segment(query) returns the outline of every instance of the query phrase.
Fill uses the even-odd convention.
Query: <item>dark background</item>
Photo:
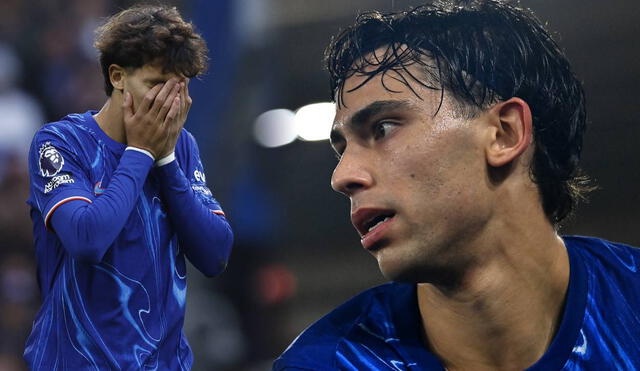
[[[329,100],[328,78],[321,62],[324,47],[339,28],[349,24],[360,10],[401,10],[421,2],[381,0],[244,0],[228,1],[187,0],[171,1],[201,30],[211,49],[212,61],[209,73],[191,86],[194,103],[187,125],[199,141],[209,183],[235,229],[237,241],[228,270],[216,279],[205,279],[196,271],[190,272],[188,313],[185,329],[194,350],[196,370],[264,370],[299,332],[324,313],[365,288],[383,281],[374,260],[363,251],[348,218],[348,201],[330,190],[329,179],[336,161],[327,142],[296,141],[283,147],[267,149],[256,144],[252,132],[255,118],[264,111],[277,108],[295,109],[306,104]],[[105,16],[129,5],[132,1],[86,1],[4,0],[0,5],[0,129],[3,133],[0,143],[0,370],[21,370],[23,345],[39,303],[27,205],[28,183],[25,152],[30,136],[42,123],[60,118],[65,113],[99,109],[105,100],[100,72],[91,47],[92,31]],[[640,137],[638,91],[640,80],[638,33],[640,2],[628,0],[523,0],[546,23],[567,54],[586,89],[589,125],[584,145],[582,166],[601,186],[560,231],[567,234],[589,234],[639,246],[640,154],[637,144]]]

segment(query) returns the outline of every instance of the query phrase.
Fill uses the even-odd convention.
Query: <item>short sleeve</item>
[[[225,215],[220,205],[214,197],[206,182],[206,177],[202,163],[200,158],[199,149],[195,139],[187,130],[183,129],[180,140],[181,144],[177,149],[176,156],[180,166],[188,179],[192,189],[196,195],[207,207],[211,209],[214,214]]]
[[[49,226],[50,218],[56,208],[66,202],[73,200],[81,200],[91,203],[94,197],[86,168],[83,164],[82,158],[79,154],[79,149],[67,140],[65,136],[57,132],[48,131],[46,127],[36,133],[32,142],[29,155],[30,193],[28,204],[39,210],[44,220],[45,225]]]

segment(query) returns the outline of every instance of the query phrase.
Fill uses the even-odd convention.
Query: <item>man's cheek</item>
[[[141,95],[132,93],[133,103],[132,101],[133,107],[133,111],[136,112],[138,108],[139,108],[144,97],[144,95]]]
[[[141,89],[133,89],[129,90],[130,95],[131,93],[132,99],[132,104],[133,112],[135,113],[139,107],[140,107],[143,101],[145,96],[151,89],[150,87],[145,87]]]

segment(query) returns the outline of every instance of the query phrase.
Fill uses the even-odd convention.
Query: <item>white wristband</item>
[[[129,146],[128,146],[124,149],[127,150],[132,150],[137,151],[143,153],[147,155],[152,159],[155,160],[155,159],[151,152],[147,151],[147,150],[135,147]]]
[[[175,160],[175,152],[172,152],[172,153],[168,155],[163,158],[156,161],[155,164],[156,167],[160,167],[170,163]]]

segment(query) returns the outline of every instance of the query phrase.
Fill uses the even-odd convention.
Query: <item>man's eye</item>
[[[390,131],[394,129],[396,125],[395,123],[387,121],[382,121],[375,124],[373,129],[374,133],[374,137],[375,139],[379,139],[384,137],[390,133]]]

